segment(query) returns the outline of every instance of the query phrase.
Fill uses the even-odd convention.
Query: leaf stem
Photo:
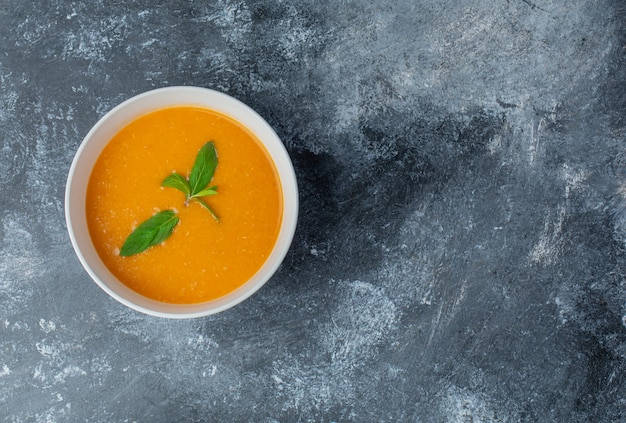
[[[218,216],[214,211],[208,204],[206,201],[199,197],[194,197],[191,199],[195,200],[207,210],[218,223],[220,220]]]

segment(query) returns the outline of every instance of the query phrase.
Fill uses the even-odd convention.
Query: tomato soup
[[[133,121],[112,138],[100,155],[94,167],[88,184],[86,207],[88,226],[92,240],[102,261],[121,282],[142,295],[163,302],[183,304],[198,303],[218,298],[241,286],[259,270],[269,256],[276,242],[281,224],[283,209],[280,181],[270,156],[253,134],[233,119],[212,110],[189,106],[177,106],[152,112]],[[185,195],[174,189],[161,187],[161,182],[173,172],[188,176],[200,147],[213,140],[218,157],[218,163],[211,185],[216,185],[219,194],[204,198],[220,219],[216,221],[207,210],[194,200],[185,206]],[[123,257],[119,255],[121,246],[132,231],[156,212],[167,209],[174,210],[181,220],[165,242],[133,256]]]

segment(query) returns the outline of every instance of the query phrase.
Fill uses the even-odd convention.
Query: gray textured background
[[[529,421],[588,422],[626,421],[626,2],[617,0],[552,0],[244,1],[55,1],[29,2],[0,0],[0,417],[6,422],[236,422],[506,422]],[[64,184],[73,155],[88,129],[114,105],[139,92],[168,85],[196,85],[224,91],[254,107],[278,132],[293,159],[301,190],[301,217],[293,246],[278,274],[250,300],[217,316],[187,321],[167,321],[138,314],[113,301],[91,281],[75,257],[66,232],[63,208]]]

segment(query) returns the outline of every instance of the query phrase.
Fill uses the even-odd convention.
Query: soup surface
[[[221,297],[245,283],[265,262],[276,242],[282,218],[282,192],[275,167],[267,152],[254,135],[234,120],[217,112],[198,107],[178,106],[152,112],[133,121],[121,130],[107,145],[97,160],[88,184],[86,208],[90,235],[101,259],[116,277],[130,288],[146,296],[163,302],[187,304],[202,302]],[[216,185],[219,194],[204,198],[220,218],[219,223],[195,200],[184,206],[185,195],[176,189],[160,187],[162,180],[174,171],[188,177],[199,149],[208,141],[214,142],[218,157],[218,164],[211,185]],[[174,209],[181,220],[172,235],[163,243],[136,255],[121,258],[119,251],[125,240],[135,227],[152,216],[156,211]]]

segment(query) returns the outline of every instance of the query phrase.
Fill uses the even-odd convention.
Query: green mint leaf
[[[192,198],[195,200],[207,210],[209,211],[209,212],[216,221],[219,222],[219,218],[212,208],[210,207],[206,201],[201,198],[197,197]]]
[[[217,153],[213,142],[208,142],[200,149],[197,156],[189,177],[189,183],[191,190],[191,196],[193,196],[205,189],[212,179],[218,162]]]
[[[128,237],[124,243],[120,251],[120,256],[129,256],[140,253],[153,246],[160,244],[170,236],[179,221],[179,219],[175,212],[171,210],[165,210],[155,214],[150,218],[139,225]]]
[[[170,187],[178,190],[184,193],[186,197],[189,197],[191,190],[189,183],[185,178],[185,177],[177,173],[173,173],[165,178],[160,186],[166,187]]]
[[[205,189],[199,192],[192,196],[190,197],[192,198],[208,196],[212,196],[218,194],[217,190],[217,186],[212,186],[212,187]]]

